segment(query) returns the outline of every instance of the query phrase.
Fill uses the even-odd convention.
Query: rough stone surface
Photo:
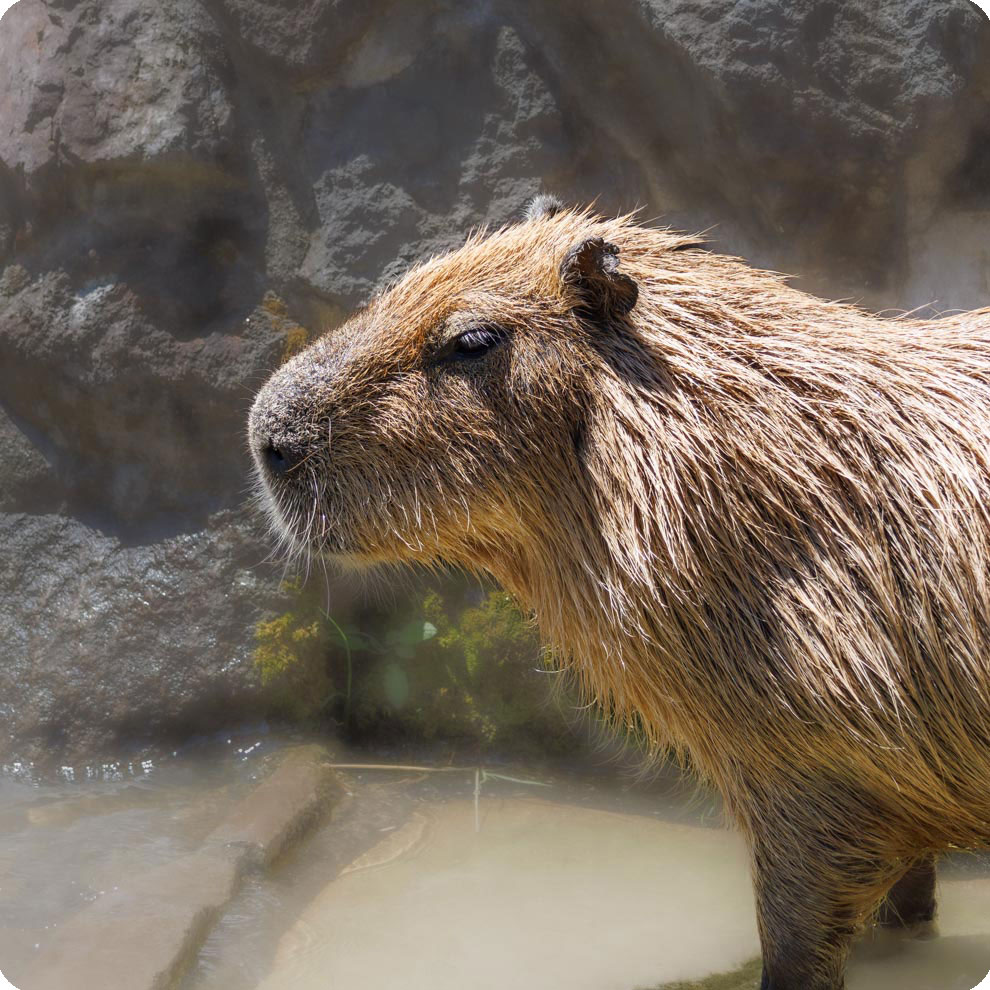
[[[5,661],[0,667],[0,717],[4,729],[0,750],[21,748],[67,762],[78,752],[105,753],[107,730],[140,743],[228,723],[233,698],[242,717],[256,712],[262,703],[252,663],[250,638],[243,629],[246,614],[264,607],[272,595],[258,567],[258,547],[241,519],[228,511],[213,517],[201,532],[176,534],[158,542],[129,546],[70,517],[54,514],[0,514],[0,587],[4,588],[0,625]]]
[[[137,730],[174,731],[214,724],[216,698],[227,698],[227,720],[252,710],[259,697],[247,657],[254,624],[271,600],[272,574],[245,581],[246,560],[267,554],[260,528],[238,514],[248,471],[242,424],[254,387],[309,330],[331,326],[412,261],[456,244],[470,225],[509,222],[540,187],[611,212],[635,207],[683,228],[709,228],[716,247],[800,276],[804,288],[878,307],[967,308],[990,303],[990,22],[969,0],[581,0],[564,5],[428,0],[18,0],[0,24],[0,513],[0,596],[6,649],[0,672],[0,758],[56,743],[67,753],[114,745]]]

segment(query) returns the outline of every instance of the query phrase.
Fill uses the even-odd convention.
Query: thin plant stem
[[[326,619],[330,622],[339,635],[344,645],[347,665],[347,680],[345,698],[344,727],[349,729],[351,720],[351,705],[352,685],[353,667],[351,647],[347,636],[339,625],[327,611],[321,610]]]

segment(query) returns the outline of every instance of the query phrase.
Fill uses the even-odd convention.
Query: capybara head
[[[454,561],[479,569],[507,556],[537,528],[567,523],[548,503],[575,498],[573,480],[595,398],[595,367],[602,362],[628,362],[637,342],[622,328],[637,300],[638,287],[605,224],[587,213],[562,210],[553,199],[542,198],[523,221],[489,234],[475,234],[458,250],[417,267],[337,330],[319,339],[275,373],[258,396],[250,417],[250,440],[265,503],[275,527],[289,544],[357,565],[385,561]]]

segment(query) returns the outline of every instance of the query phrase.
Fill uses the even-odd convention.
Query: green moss
[[[288,304],[273,291],[267,291],[261,301],[261,309],[270,316],[275,327],[283,331],[285,335],[281,359],[283,363],[302,350],[309,342],[309,333],[305,328],[290,318]]]
[[[667,983],[655,988],[655,990],[758,990],[763,966],[758,958],[749,962],[742,967],[730,973],[716,974],[700,981]]]
[[[491,591],[482,595],[452,582],[422,598],[408,600],[389,614],[370,613],[349,617],[327,615],[309,591],[289,585],[287,611],[256,626],[255,664],[279,714],[298,720],[320,715],[334,720],[353,735],[392,742],[442,742],[475,750],[540,754],[573,747],[573,737],[564,714],[551,700],[552,679],[541,673],[541,650],[534,627],[505,592]]]
[[[318,608],[302,591],[298,584],[289,584],[283,587],[292,605],[293,609],[271,619],[258,622],[255,628],[255,645],[253,661],[274,713],[298,721],[304,721],[317,716],[333,696],[333,688],[327,665],[327,649],[330,632]]]

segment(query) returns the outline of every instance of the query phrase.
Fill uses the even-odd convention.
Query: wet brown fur
[[[595,701],[617,721],[638,726],[656,750],[675,750],[717,787],[752,847],[767,986],[779,990],[837,990],[851,936],[908,868],[949,846],[982,847],[990,836],[990,309],[926,321],[886,318],[800,293],[778,276],[701,249],[679,234],[568,209],[474,236],[460,249],[415,269],[338,331],[320,340],[274,375],[251,413],[254,449],[271,437],[307,452],[282,484],[267,483],[264,498],[286,541],[350,564],[447,561],[491,574],[535,613],[545,640]],[[589,306],[580,286],[561,278],[560,266],[572,247],[598,235],[619,248],[619,270],[639,287],[633,310]],[[465,328],[491,322],[506,331],[507,341],[480,362],[443,363],[443,344]]]

